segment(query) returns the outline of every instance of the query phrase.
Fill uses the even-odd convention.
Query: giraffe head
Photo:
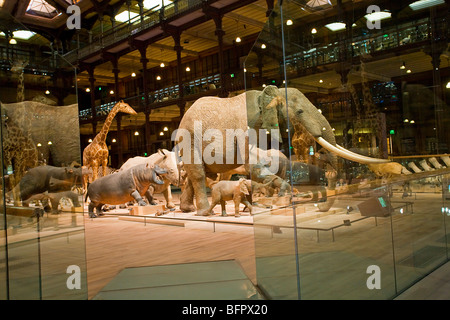
[[[123,100],[120,100],[115,106],[115,108],[118,108],[118,111],[121,112],[131,114],[137,114],[135,110],[128,104],[123,102]]]

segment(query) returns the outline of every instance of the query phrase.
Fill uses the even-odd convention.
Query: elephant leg
[[[249,209],[249,211],[250,215],[252,215],[252,206],[249,201],[245,199],[245,200],[240,201]]]
[[[192,186],[196,202],[197,211],[196,215],[202,216],[209,215],[208,211],[210,206],[207,196],[206,187],[206,178],[205,171],[203,165],[192,164],[188,165],[185,165],[185,168]]]
[[[185,185],[180,198],[180,210],[183,212],[191,212],[195,211],[195,207],[193,203],[194,194],[194,190],[191,182],[189,178],[187,178],[185,184]]]
[[[226,210],[226,202],[222,200],[220,202],[221,204],[222,216],[224,216],[224,217],[228,216]]]
[[[165,196],[166,204],[167,208],[171,209],[175,208],[175,204],[173,202],[171,191],[170,185],[168,185],[166,189],[163,192],[164,198]]]
[[[235,207],[235,217],[240,217],[239,208],[241,201],[241,197],[239,196],[235,196],[233,200]]]
[[[138,203],[139,206],[146,206],[147,204],[143,199],[142,197],[137,190],[136,190],[132,192],[131,195]]]

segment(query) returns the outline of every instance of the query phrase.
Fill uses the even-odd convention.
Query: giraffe
[[[113,107],[109,113],[101,130],[95,137],[91,143],[84,149],[83,154],[83,166],[88,169],[91,168],[92,170],[92,182],[98,178],[99,168],[101,164],[103,171],[103,177],[107,174],[108,153],[108,148],[106,144],[106,138],[111,124],[114,118],[118,112],[122,112],[130,114],[137,114],[135,110],[122,100]],[[83,184],[84,190],[87,191],[87,184],[88,176],[84,174]]]
[[[16,98],[17,102],[22,102],[25,100],[24,89],[24,70],[27,65],[28,65],[28,60],[18,60],[12,64],[11,72],[18,72],[18,81],[17,94]]]
[[[294,131],[291,141],[292,146],[295,154],[298,160],[302,159],[307,162],[310,149],[311,146],[315,147],[315,141],[312,135],[306,131],[306,130],[301,124],[297,123],[293,123]]]
[[[38,165],[38,151],[31,137],[31,118],[30,114],[26,112],[26,107],[24,105],[16,108],[14,120],[10,115],[6,114],[6,110],[3,108],[3,125],[4,127],[2,140],[4,165],[7,167],[11,165],[13,167],[14,173],[9,176],[9,180],[10,190],[12,190],[15,203],[17,206],[20,200],[14,187],[18,183],[25,173],[27,169],[35,167]]]

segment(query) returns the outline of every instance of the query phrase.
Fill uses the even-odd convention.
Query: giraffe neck
[[[104,142],[106,141],[106,137],[108,133],[110,127],[114,118],[119,111],[119,105],[116,105],[116,106],[112,108],[108,115],[102,128],[98,135],[96,137],[97,142]]]

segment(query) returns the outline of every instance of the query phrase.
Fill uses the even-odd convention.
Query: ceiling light
[[[165,64],[162,62],[161,61],[160,67],[163,68],[165,67]]]
[[[156,80],[161,80],[161,77],[158,75],[156,78]]]
[[[163,131],[168,131],[168,127],[164,127]]]
[[[403,70],[406,68],[405,62],[404,61],[401,67],[399,68]]]
[[[139,15],[138,13],[132,12],[125,10],[127,11],[124,11],[114,17],[115,20],[121,22],[125,22],[129,20],[130,19],[132,19]]]
[[[416,122],[413,120],[411,120],[410,123],[413,124]]]
[[[323,80],[321,79],[320,78],[319,83],[323,83]]]
[[[186,68],[187,73],[188,72],[190,72],[190,67],[188,65]]]
[[[342,30],[346,28],[346,24],[341,22],[334,22],[336,23],[332,23],[325,25],[325,27],[332,31],[337,31]]]
[[[409,6],[412,10],[416,11],[419,10],[433,6],[443,4],[445,3],[445,0],[419,0],[421,1],[416,1],[410,4]]]
[[[14,44],[12,45],[17,44],[17,41],[16,40],[12,38],[11,40],[10,38],[9,44]]]
[[[114,94],[114,90],[110,90],[110,94],[113,95]]]
[[[263,43],[261,46],[261,49],[265,49],[266,47],[267,46]]]
[[[41,143],[37,143],[38,148],[39,147],[43,145]]]
[[[450,81],[446,84],[446,88],[449,89],[450,89]]]
[[[289,26],[293,24],[293,22],[290,18],[288,21],[287,19],[286,25],[288,25]]]
[[[116,139],[114,137],[112,140],[112,143],[116,143]]]
[[[132,77],[136,77],[136,73],[134,71],[131,75]]]
[[[237,37],[236,37],[235,41],[236,43],[240,43],[241,42],[241,38],[239,36]]]
[[[25,30],[18,30],[13,32],[13,37],[18,39],[27,40],[34,36],[36,33],[31,31]]]
[[[89,144],[90,143],[93,142],[92,138],[88,139]]]
[[[409,73],[413,72],[409,69],[405,72]]]
[[[90,88],[86,88],[85,91],[89,93],[90,92]]]
[[[317,29],[315,28],[314,27],[311,31],[312,34],[316,34],[317,33]]]
[[[45,92],[46,95],[49,95],[50,93],[51,92],[47,89]]]
[[[135,131],[134,135],[137,136],[139,136],[139,132],[137,131]]]
[[[162,0],[164,1],[158,0],[144,0],[143,3],[143,7],[148,10],[149,9],[153,9],[153,11],[159,10],[161,7],[161,3],[162,1],[164,6],[165,6],[173,2],[169,0]]]
[[[48,145],[52,145],[52,141],[48,141]]]
[[[404,119],[405,124],[406,123],[410,121],[408,119]]]
[[[365,17],[368,21],[372,22],[381,20],[391,18],[391,12],[381,11],[379,12],[375,12],[365,15]]]
[[[164,134],[164,132],[160,132],[160,136],[163,136]]]

